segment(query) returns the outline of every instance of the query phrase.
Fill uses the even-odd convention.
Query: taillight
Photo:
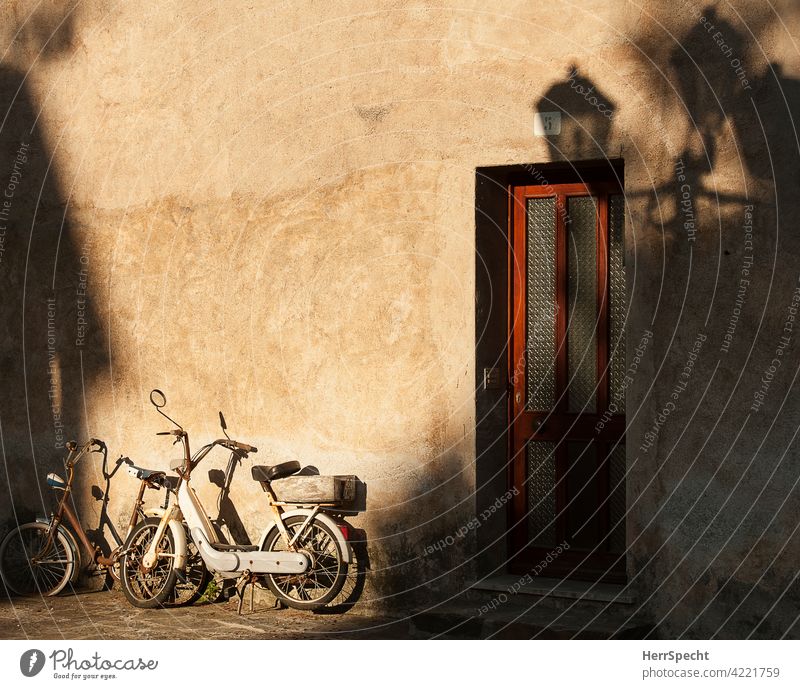
[[[350,540],[350,529],[348,525],[343,523],[339,523],[338,526],[340,530],[343,535],[345,540]]]

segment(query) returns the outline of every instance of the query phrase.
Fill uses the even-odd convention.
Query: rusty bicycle
[[[144,510],[144,494],[146,489],[170,489],[170,480],[164,472],[145,469],[135,466],[129,458],[120,456],[112,472],[107,472],[107,448],[102,441],[92,438],[81,446],[72,440],[65,444],[69,453],[65,461],[66,479],[55,473],[49,473],[46,479],[47,485],[62,493],[55,510],[50,517],[19,525],[7,534],[0,545],[0,577],[9,593],[24,596],[39,595],[54,596],[76,581],[81,573],[94,576],[108,576],[119,581],[119,561],[123,553],[123,542],[137,525],[148,520],[158,522],[158,512]],[[141,482],[129,520],[125,537],[121,538],[106,514],[105,508],[108,498],[108,489],[103,495],[104,503],[103,516],[107,524],[115,545],[104,547],[93,541],[80,522],[71,500],[76,463],[90,451],[103,454],[103,473],[107,488],[110,480],[123,464],[127,465],[129,473]],[[173,543],[179,539],[182,548],[185,543],[185,531],[179,523],[171,528],[169,538]]]

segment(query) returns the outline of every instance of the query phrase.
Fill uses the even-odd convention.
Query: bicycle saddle
[[[253,480],[261,482],[267,482],[291,476],[299,471],[301,467],[298,461],[294,460],[271,466],[258,465],[253,466],[251,471]]]
[[[164,476],[165,472],[141,468],[132,464],[127,467],[128,473],[135,478],[141,480],[147,480],[161,476]]]

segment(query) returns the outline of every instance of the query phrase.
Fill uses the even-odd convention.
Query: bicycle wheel
[[[178,571],[173,594],[171,604],[177,606],[189,605],[197,601],[205,591],[210,579],[210,574],[194,542],[187,538],[187,556],[185,569]]]
[[[311,557],[311,566],[305,573],[288,575],[270,574],[265,575],[267,586],[274,595],[292,608],[311,610],[324,606],[336,597],[345,583],[348,565],[345,560],[338,540],[329,527],[315,518],[308,526],[296,542],[297,548]],[[286,542],[277,526],[273,526],[265,539],[263,551],[287,551]],[[284,523],[291,539],[306,521],[306,516],[299,515],[287,518]]]
[[[0,574],[5,585],[10,592],[21,596],[44,595],[51,596],[60,593],[69,582],[75,570],[77,558],[67,538],[58,528],[50,538],[50,527],[49,523],[33,522],[18,526],[8,534],[0,545]]]
[[[174,539],[169,528],[166,529],[157,546],[157,560],[150,570],[145,569],[143,559],[155,537],[160,522],[159,518],[149,518],[138,523],[127,539],[121,561],[120,579],[125,597],[134,607],[151,608],[162,606],[172,595],[176,579]]]

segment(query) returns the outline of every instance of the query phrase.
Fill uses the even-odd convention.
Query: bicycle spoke
[[[304,603],[312,603],[325,597],[337,583],[342,567],[338,552],[338,546],[333,536],[317,523],[313,522],[305,527],[301,536],[294,541],[296,549],[309,553],[313,563],[305,573],[293,575],[268,575],[271,582],[288,598]],[[285,537],[281,534],[269,549],[273,551],[283,551],[288,550]],[[293,539],[303,524],[286,524],[290,540]]]

